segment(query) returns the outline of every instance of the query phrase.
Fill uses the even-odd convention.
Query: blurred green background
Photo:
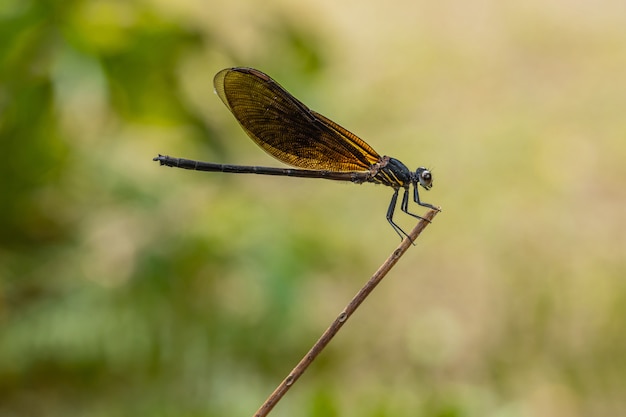
[[[0,6],[0,416],[250,416],[399,242],[383,217],[392,191],[383,187],[286,178],[235,176],[166,169],[151,161],[157,153],[217,162],[281,166],[250,141],[214,93],[211,79],[219,69],[238,65],[255,67],[271,75],[303,102],[359,135],[381,153],[398,158],[413,169],[421,164],[434,170],[435,187],[422,198],[444,210],[275,410],[275,416],[507,416],[615,416],[626,415],[626,6],[620,1],[437,2],[417,1],[242,1],[3,0]],[[408,231],[415,221],[399,214],[396,218]]]

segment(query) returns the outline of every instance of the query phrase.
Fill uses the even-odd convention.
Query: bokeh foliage
[[[150,159],[158,153],[234,163],[277,164],[250,143],[212,92],[212,75],[225,66],[246,65],[264,70],[313,108],[352,129],[382,153],[388,152],[409,164],[434,162],[435,188],[422,197],[445,208],[420,241],[279,406],[275,415],[350,416],[619,415],[625,411],[626,286],[625,143],[626,47],[619,10],[557,2],[509,8],[488,2],[481,6],[399,2],[394,8],[374,2],[364,8],[330,2],[256,5],[248,2],[54,1],[5,0],[0,7],[0,279],[0,415],[123,415],[196,416],[251,415],[397,242],[383,218],[390,190],[287,179],[215,176],[160,168]]]
[[[301,274],[314,260],[287,263],[276,258],[274,267],[266,271],[268,296],[273,307],[263,325],[222,308],[218,292],[210,290],[237,259],[214,237],[189,232],[183,237],[175,224],[176,206],[169,206],[171,219],[150,216],[166,193],[158,183],[145,184],[136,165],[150,166],[151,151],[138,152],[144,139],[181,134],[189,141],[204,139],[203,144],[219,154],[219,146],[208,140],[214,127],[191,106],[181,84],[181,62],[188,56],[213,46],[210,30],[199,31],[145,2],[7,2],[2,5],[1,98],[0,136],[7,162],[0,165],[2,203],[0,207],[2,331],[0,349],[0,415],[117,415],[136,414],[183,415],[187,414],[220,415],[230,412],[248,385],[248,373],[267,372],[279,378],[275,365],[295,356],[307,343],[296,338],[288,345],[270,343],[271,335],[292,319],[286,301],[295,289],[287,277]],[[275,257],[289,256],[290,251],[312,257],[310,242],[303,235],[298,246],[291,245]],[[309,47],[299,40],[293,46],[296,57]],[[263,349],[257,341],[262,338],[268,340]],[[271,260],[264,251],[257,256]],[[308,35],[293,33],[303,39]]]

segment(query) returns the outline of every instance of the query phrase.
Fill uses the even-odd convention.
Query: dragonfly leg
[[[405,236],[410,239],[409,235],[393,221],[393,216],[397,202],[398,195],[399,189],[395,189],[391,199],[391,201],[387,211],[386,218],[389,223],[400,237],[403,240]]]
[[[435,210],[440,211],[440,209],[430,204],[421,202],[419,197],[418,188],[416,184],[414,187],[414,200],[418,205],[429,208]]]
[[[402,201],[401,205],[401,209],[403,212],[421,220],[425,220],[429,222],[430,224],[430,221],[416,214],[412,213],[408,211],[409,194],[409,190],[407,187],[404,192]]]

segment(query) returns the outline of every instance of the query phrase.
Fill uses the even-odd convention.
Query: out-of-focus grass
[[[0,186],[0,415],[250,415],[398,242],[383,218],[391,189],[318,181],[205,174],[160,168],[150,159],[158,153],[230,163],[279,165],[250,142],[212,91],[212,75],[224,66],[251,65],[269,73],[305,103],[362,136],[381,153],[399,158],[412,168],[423,164],[433,169],[436,187],[420,196],[445,210],[275,411],[275,415],[350,416],[619,415],[624,413],[625,285],[626,181],[626,46],[624,6],[615,2],[437,3],[269,2],[261,10],[256,3],[133,2],[79,1],[64,3],[7,1],[0,8],[0,136],[3,147]],[[408,228],[413,221],[397,213],[397,219]]]

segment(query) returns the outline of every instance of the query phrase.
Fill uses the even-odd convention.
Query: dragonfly
[[[419,167],[413,172],[397,159],[387,156],[381,156],[369,145],[359,137],[328,118],[310,109],[269,76],[255,68],[235,67],[222,70],[214,76],[215,91],[249,137],[260,147],[274,158],[295,168],[282,168],[223,164],[159,155],[152,159],[166,166],[200,171],[313,178],[352,182],[357,184],[368,183],[381,184],[393,188],[393,193],[386,214],[386,219],[401,239],[409,235],[393,220],[400,189],[404,191],[400,206],[401,211],[415,218],[424,219],[408,210],[410,189],[413,188],[413,200],[420,206],[436,210],[440,208],[420,200],[418,185],[429,191],[433,185],[433,177],[431,171],[424,167]]]

